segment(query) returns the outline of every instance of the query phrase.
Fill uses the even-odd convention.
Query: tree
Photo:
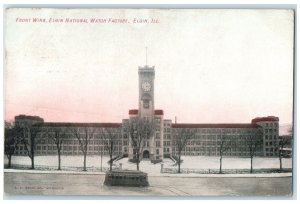
[[[289,134],[286,136],[284,136],[280,137],[278,145],[278,152],[279,150],[278,154],[280,163],[280,170],[282,170],[282,164],[283,148],[284,148],[289,144],[290,144],[291,139],[293,135],[293,133],[292,126],[288,131]]]
[[[141,156],[146,140],[149,139],[152,134],[154,130],[154,124],[153,119],[149,119],[143,118],[138,117],[138,118],[131,118],[127,125],[128,134],[130,138],[130,143],[133,149],[134,158],[134,162],[135,160],[137,167],[138,172],[139,170],[139,164],[141,160]]]
[[[220,139],[221,140],[216,143],[219,145],[218,151],[219,151],[220,160],[219,158],[220,162],[219,172],[221,175],[222,171],[222,161],[224,153],[231,149],[235,144],[231,139],[231,137],[225,133],[221,132]]]
[[[41,127],[39,123],[37,123],[33,125],[26,124],[28,125],[23,126],[22,131],[21,138],[21,142],[24,146],[24,148],[27,154],[31,160],[31,169],[34,169],[34,161],[35,151],[36,139],[38,135],[41,130]]]
[[[260,149],[263,142],[263,133],[261,129],[259,129],[254,132],[250,134],[249,139],[247,142],[248,150],[249,150],[250,162],[250,173],[253,173],[253,158],[256,154],[259,149]]]
[[[14,127],[13,123],[12,123],[5,121],[5,153],[8,159],[8,168],[11,168],[11,162],[12,156],[15,152],[15,150],[19,143],[19,140],[20,128],[16,127]]]
[[[83,154],[84,158],[84,164],[83,171],[87,171],[86,168],[86,158],[88,150],[88,145],[91,139],[92,138],[93,138],[95,131],[96,130],[92,127],[85,126],[85,127],[76,128],[72,128],[70,129],[73,135],[78,139],[80,148]]]
[[[177,152],[176,152],[178,156],[178,162],[177,160],[178,168],[178,173],[181,173],[181,158],[182,152],[186,146],[188,142],[189,141],[190,141],[194,138],[195,132],[195,131],[189,128],[180,128],[175,130],[175,134],[173,136],[173,142],[176,148]]]
[[[102,132],[101,133],[101,138],[103,142],[104,148],[108,153],[110,157],[109,163],[110,165],[110,173],[112,170],[113,160],[113,156],[114,154],[117,150],[117,145],[119,141],[118,132],[115,128],[104,128]]]
[[[58,170],[61,170],[61,151],[63,142],[65,138],[65,136],[66,130],[61,128],[62,127],[54,127],[53,129],[48,132],[48,136],[53,140],[56,146],[58,155]]]

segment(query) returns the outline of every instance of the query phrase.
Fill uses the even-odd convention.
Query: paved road
[[[6,195],[78,195],[91,195],[124,196],[137,196],[144,195],[149,196],[153,195],[158,196],[215,196],[219,195],[224,196],[292,196],[292,177],[246,178],[227,178],[229,177],[219,178],[212,177],[206,178],[189,178],[173,177],[151,176],[149,178],[150,186],[142,188],[134,187],[112,187],[103,185],[104,179],[104,175],[88,175],[80,174],[76,175],[68,174],[51,174],[4,172],[4,188]]]

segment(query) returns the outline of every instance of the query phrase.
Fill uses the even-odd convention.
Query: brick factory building
[[[168,119],[164,119],[164,111],[155,109],[154,98],[154,85],[155,71],[154,67],[145,66],[138,69],[139,77],[139,105],[138,109],[129,110],[129,114],[128,119],[123,119],[121,123],[65,123],[45,122],[42,118],[35,116],[20,115],[15,117],[15,126],[23,126],[39,124],[41,129],[36,139],[35,152],[36,155],[53,155],[57,154],[56,146],[49,134],[55,134],[55,129],[59,128],[64,134],[64,140],[62,146],[62,154],[67,155],[77,155],[82,154],[77,138],[68,130],[71,128],[76,128],[83,133],[86,129],[93,130],[93,133],[87,148],[88,155],[108,154],[105,149],[101,137],[108,130],[113,133],[117,141],[114,155],[125,155],[132,159],[133,157],[133,150],[130,143],[130,139],[126,129],[126,124],[135,118],[142,118],[153,119],[155,122],[155,130],[152,135],[148,139],[144,141],[144,147],[141,157],[153,161],[160,161],[165,157],[172,156],[177,154],[174,138],[182,129],[193,130],[195,133],[193,137],[187,144],[181,155],[219,156],[222,141],[226,141],[230,146],[224,153],[224,155],[238,157],[244,157],[249,156],[249,145],[254,135],[259,136],[259,144],[255,146],[256,150],[254,155],[270,157],[278,156],[277,146],[279,141],[279,118],[272,116],[258,118],[254,118],[250,123],[206,124],[195,124],[175,123]],[[16,155],[26,155],[26,150],[24,145],[19,145],[16,150]]]

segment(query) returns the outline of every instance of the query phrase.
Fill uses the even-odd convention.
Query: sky
[[[146,54],[145,47],[147,46],[147,64],[155,67],[155,109],[164,109],[164,118],[174,120],[176,115],[178,123],[249,123],[254,117],[273,116],[279,117],[281,123],[292,123],[293,86],[293,13],[288,10],[149,10],[139,9],[135,10],[59,9],[8,9],[6,13],[5,38],[5,55],[4,90],[5,120],[13,120],[14,116],[21,114],[38,115],[48,122],[119,122],[128,117],[128,109],[138,109],[138,67],[146,64]],[[106,23],[66,23],[66,19],[106,19]],[[126,19],[124,24],[107,22],[111,19]],[[147,19],[149,23],[134,23],[134,19]],[[63,19],[63,22],[49,22],[49,18],[56,19]],[[33,22],[33,18],[45,19],[45,22]],[[155,23],[150,23],[151,19],[155,19]]]

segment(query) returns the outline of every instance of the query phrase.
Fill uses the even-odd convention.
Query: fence
[[[219,174],[221,170],[217,169],[194,169],[182,168],[181,171],[181,173],[190,174],[188,173],[205,174]],[[267,168],[265,169],[253,169],[253,171],[252,173],[279,173],[292,172],[292,169],[290,168],[285,168],[281,170],[276,168]],[[250,171],[250,169],[222,169],[222,173],[225,174],[246,174],[251,173]],[[178,168],[162,168],[161,171],[161,173],[168,173],[173,174],[178,173]]]
[[[35,165],[35,170],[52,171],[57,170],[58,168],[58,166],[53,166],[39,165]],[[109,171],[109,167],[86,167],[86,170],[90,172],[107,172]],[[64,171],[83,171],[83,167],[65,166],[61,166],[61,170]],[[31,165],[23,165],[13,164],[15,165],[11,165],[11,169],[17,169],[26,170],[31,169]],[[122,170],[122,165],[121,164],[118,166],[114,166],[113,164],[113,170]]]

